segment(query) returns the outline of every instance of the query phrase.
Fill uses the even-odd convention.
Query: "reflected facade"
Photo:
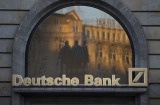
[[[122,79],[119,83],[127,83],[128,79],[127,76],[128,72],[127,71],[129,67],[132,67],[132,51],[130,43],[128,38],[123,28],[119,25],[117,21],[112,18],[105,18],[101,16],[91,21],[81,18],[79,13],[76,10],[72,9],[65,13],[54,13],[44,20],[37,29],[34,34],[32,38],[29,46],[28,59],[28,77],[37,77],[45,75],[55,77],[65,74],[69,77],[73,77],[75,76],[79,78],[81,83],[83,80],[83,74],[91,74],[96,77],[111,77],[114,73],[118,77]]]

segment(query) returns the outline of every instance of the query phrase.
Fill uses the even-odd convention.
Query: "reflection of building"
[[[127,68],[132,66],[132,52],[129,40],[125,32],[122,28],[107,28],[99,26],[94,26],[84,25],[83,28],[83,38],[87,39],[89,52],[90,58],[90,63],[89,65],[91,69],[90,68],[90,72],[96,72],[96,70],[102,72],[99,72],[99,75],[103,75],[102,76],[107,74],[109,75],[114,74],[127,75]]]
[[[55,13],[51,15],[40,24],[35,33],[30,44],[29,59],[29,69],[32,71],[28,73],[30,74],[28,75],[34,76],[43,74],[49,75],[53,75],[53,72],[52,70],[56,70],[57,69],[56,66],[58,65],[57,60],[58,53],[60,49],[64,46],[64,43],[67,39],[69,42],[70,46],[73,46],[74,42],[74,40],[79,40],[80,45],[81,44],[82,30],[82,22],[74,10],[70,12],[65,14],[66,15],[61,14],[57,14]],[[56,75],[56,71],[54,74],[55,75]],[[36,67],[35,65],[36,63]]]
[[[82,41],[86,39],[89,52],[89,62],[88,73],[98,76],[109,76],[113,74],[115,74],[121,76],[125,76],[123,79],[128,76],[126,76],[127,68],[132,66],[132,52],[129,40],[125,32],[122,28],[118,27],[120,28],[115,27],[116,24],[112,20],[108,19],[105,23],[103,20],[97,21],[97,25],[83,25],[82,22],[83,22],[76,13],[75,11],[71,11],[71,12],[64,14],[55,14],[55,13],[50,16],[40,25],[31,41],[30,48],[32,55],[29,56],[37,56],[38,54],[38,57],[32,58],[30,57],[29,61],[36,62],[37,66],[33,66],[34,64],[35,63],[29,64],[30,70],[48,70],[48,71],[42,71],[43,76],[45,72],[48,74],[53,74],[53,71],[49,71],[51,70],[58,70],[60,66],[59,60],[57,59],[59,50],[64,46],[64,41],[68,40],[71,47],[74,45],[74,40],[79,40],[79,45],[81,45]],[[33,75],[32,72],[31,75]],[[38,50],[35,49],[40,49]],[[37,72],[40,73],[39,71]]]
[[[63,15],[64,14],[57,14],[55,13],[48,17],[41,25],[39,29],[40,31],[38,32],[50,33],[53,38],[54,36],[54,38],[56,42],[58,47],[59,45],[60,49],[64,44],[64,43],[67,39],[69,41],[71,46],[73,46],[74,42],[74,40],[79,40],[81,43],[82,27],[82,22],[78,16],[75,11],[70,11],[72,12],[67,13]]]

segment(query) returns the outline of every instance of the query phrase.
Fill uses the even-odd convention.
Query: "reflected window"
[[[105,40],[105,32],[102,32],[102,40]]]
[[[102,58],[103,56],[102,47],[100,47],[102,46],[98,47],[98,57]]]
[[[116,49],[112,50],[111,54],[111,58],[114,60],[116,60],[116,50],[114,50]]]
[[[74,32],[78,32],[78,27],[76,26],[74,26],[73,29]]]
[[[87,36],[88,40],[90,37],[90,32],[91,31],[87,30]]]
[[[129,54],[126,50],[125,55],[125,60],[127,64],[130,64],[129,59]]]
[[[109,42],[110,40],[110,33],[107,34],[108,40]]]
[[[113,33],[113,42],[117,41],[116,40],[115,33]]]
[[[118,33],[117,37],[118,35],[117,41],[120,42],[120,35]]]
[[[97,39],[100,39],[99,31],[97,31]]]

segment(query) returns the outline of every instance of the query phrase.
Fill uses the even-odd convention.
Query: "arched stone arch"
[[[26,16],[24,20],[20,26],[18,31],[16,35],[13,50],[13,73],[17,73],[23,75],[21,76],[25,76],[25,66],[27,62],[25,62],[26,57],[27,45],[31,37],[32,33],[42,20],[46,18],[51,12],[55,11],[64,7],[78,5],[82,5],[94,7],[103,10],[103,11],[108,13],[118,20],[119,22],[123,27],[126,31],[129,36],[130,41],[132,46],[134,58],[134,66],[137,67],[147,67],[147,49],[146,38],[144,34],[143,30],[140,24],[136,18],[124,4],[116,0],[101,0],[97,1],[89,0],[66,0],[68,1],[60,0],[41,0],[35,7],[31,9],[28,15]]]

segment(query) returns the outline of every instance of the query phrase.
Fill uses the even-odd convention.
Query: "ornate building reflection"
[[[101,77],[105,77],[110,76],[114,74],[122,79],[122,83],[127,83],[127,69],[132,66],[132,51],[129,40],[124,30],[119,25],[115,23],[115,20],[111,19],[97,19],[96,24],[84,24],[75,11],[70,12],[65,14],[59,14],[55,13],[50,16],[45,20],[43,21],[34,34],[29,47],[29,55],[28,64],[29,70],[28,75],[32,77],[45,75],[47,76],[51,76],[55,77],[63,74],[73,74],[69,76],[78,76],[83,77],[80,75],[86,74],[86,73]],[[76,71],[72,68],[69,70],[65,69],[66,65],[62,65],[59,57],[59,53],[61,49],[65,46],[66,39],[69,43],[69,47],[73,47],[76,39],[79,43],[78,42],[79,46],[82,46],[83,41],[86,41],[87,43],[89,57],[89,61],[85,67],[79,67]],[[71,62],[72,58],[67,61]],[[63,67],[63,72],[62,70]]]
[[[125,32],[122,28],[118,28],[112,27],[113,28],[102,26],[94,26],[84,25],[83,27],[84,37],[87,39],[89,52],[89,56],[90,60],[89,65],[89,73],[92,73],[97,76],[103,77],[110,76],[114,74],[117,75],[125,80],[127,80],[127,78],[125,78],[127,74],[127,69],[130,67],[132,67],[132,52],[129,40]]]

